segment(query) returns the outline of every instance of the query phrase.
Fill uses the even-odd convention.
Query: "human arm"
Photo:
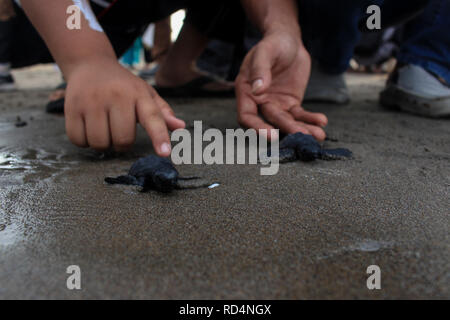
[[[167,103],[146,83],[132,74],[118,63],[117,58],[111,45],[105,34],[91,28],[86,20],[82,19],[81,29],[69,30],[66,25],[67,14],[66,9],[75,3],[70,0],[21,0],[22,6],[32,22],[43,38],[61,69],[68,84],[65,105],[66,129],[69,139],[75,144],[82,147],[89,146],[93,148],[103,150],[113,145],[119,152],[125,150],[134,142],[136,122],[140,123],[145,129],[152,140],[156,152],[162,156],[170,156],[170,141],[167,129],[173,130],[184,127],[184,122],[176,118]]]
[[[325,139],[324,127],[328,121],[325,114],[306,112],[301,105],[310,74],[311,59],[302,42],[296,2],[292,0],[241,0],[248,16],[263,34],[263,38],[248,54],[244,60],[238,77],[236,81],[236,90],[238,102],[238,119],[242,126],[258,129],[269,129],[278,128],[287,133],[301,132],[312,135],[319,140]]]

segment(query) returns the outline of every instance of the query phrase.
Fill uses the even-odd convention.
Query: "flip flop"
[[[158,93],[161,97],[178,98],[224,98],[235,97],[234,89],[223,91],[216,91],[204,89],[204,85],[218,81],[213,78],[206,76],[202,76],[189,82],[183,85],[175,87],[168,87],[154,86],[154,88]]]
[[[46,112],[49,113],[57,114],[64,113],[64,108],[65,98],[61,98],[56,100],[51,101],[50,100],[46,106]],[[59,90],[66,89],[67,85],[67,83],[63,82],[55,88],[55,90]]]
[[[48,113],[64,113],[64,98],[58,98],[60,99],[50,101],[48,102],[46,108],[45,106],[45,111]],[[68,88],[67,87],[67,83],[65,82],[63,82],[54,89],[56,90],[60,90]]]
[[[145,80],[149,80],[153,79],[157,72],[159,68],[159,65],[156,65],[156,66],[148,70],[144,70],[140,72],[139,73],[139,77]]]
[[[60,98],[60,99],[48,102],[48,103],[46,106],[46,111],[47,113],[58,114],[64,113],[64,110],[65,98]]]

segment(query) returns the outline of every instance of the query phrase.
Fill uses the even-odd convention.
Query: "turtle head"
[[[154,188],[159,191],[161,192],[168,193],[172,191],[176,188],[177,184],[178,174],[176,171],[169,171],[163,170],[165,171],[158,171],[152,176],[152,180]]]

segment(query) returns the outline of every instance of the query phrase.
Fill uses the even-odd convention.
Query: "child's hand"
[[[134,142],[137,121],[144,127],[152,140],[156,153],[161,156],[169,156],[171,151],[168,129],[173,130],[184,127],[184,122],[176,118],[170,108],[147,83],[136,77],[118,64],[115,52],[105,33],[96,31],[89,27],[85,27],[75,31],[65,28],[67,16],[63,14],[74,2],[70,0],[21,0],[24,9],[46,43],[68,82],[65,104],[66,128],[69,139],[78,146],[88,146],[101,150],[113,146],[120,151],[124,150]]]
[[[84,62],[80,65],[73,68],[68,79],[65,110],[67,136],[74,144],[81,147],[91,147],[98,150],[103,150],[112,146],[119,151],[124,151],[134,143],[135,139],[137,121],[144,127],[151,139],[158,155],[166,157],[170,155],[171,149],[168,129],[173,130],[184,127],[186,123],[175,117],[173,111],[165,101],[157,94],[155,90],[144,81],[135,76],[112,59],[96,59],[98,60]]]

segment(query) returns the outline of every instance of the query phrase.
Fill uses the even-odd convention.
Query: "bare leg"
[[[156,85],[163,87],[176,87],[187,83],[203,75],[196,67],[196,59],[202,54],[208,43],[209,39],[203,35],[190,25],[185,23],[176,42],[171,47],[168,52],[162,60],[158,71],[155,77]],[[232,88],[232,84],[225,82],[216,81],[206,84],[203,88],[207,90],[216,91],[228,91]],[[50,101],[54,101],[64,97],[65,93],[65,89],[59,89],[52,93],[50,97]]]
[[[154,45],[151,51],[152,55],[156,62],[160,64],[164,61],[171,46],[171,34],[170,17],[165,19],[157,22],[156,21],[155,26]]]
[[[165,60],[160,67],[155,78],[157,85],[165,87],[173,87],[185,84],[201,76],[202,74],[196,67],[196,61],[206,47],[209,41],[209,39],[198,31],[192,26],[185,23],[176,42],[174,43],[169,51]],[[205,89],[214,90],[225,90],[230,88],[230,84],[223,82],[215,82],[205,85]]]
[[[13,17],[14,17],[14,11],[12,3],[12,0],[0,0],[0,21],[6,21]]]

